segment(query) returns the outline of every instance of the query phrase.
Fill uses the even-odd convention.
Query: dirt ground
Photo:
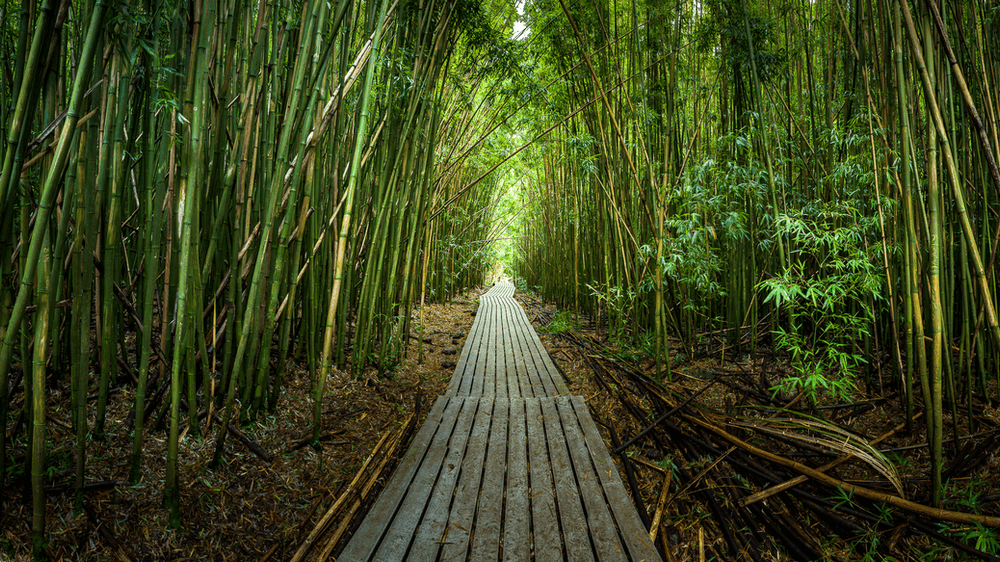
[[[1000,551],[1000,533],[973,524],[947,523],[932,517],[911,522],[905,512],[869,502],[852,503],[832,488],[809,490],[834,504],[857,529],[835,528],[815,519],[798,503],[774,501],[762,513],[780,512],[805,534],[812,536],[820,560],[995,560]],[[661,516],[668,560],[727,560],[733,557],[724,539],[725,533],[701,491],[745,485],[744,496],[765,489],[746,474],[726,480],[714,476],[720,472],[732,475],[735,467],[727,466],[725,453],[716,458],[691,458],[676,450],[660,450],[646,438],[625,451],[638,483],[640,502],[652,513],[667,483],[669,500]],[[772,388],[791,373],[786,359],[772,356],[770,348],[761,343],[755,354],[728,355],[723,362],[723,339],[706,337],[704,348],[688,358],[679,341],[668,342],[675,359],[672,382],[662,381],[666,394],[681,398],[699,393],[689,406],[735,434],[742,427],[768,426],[763,420],[776,416],[765,408],[747,407],[746,384],[716,384],[721,381],[753,380],[761,388]],[[906,499],[929,505],[930,485],[926,469],[930,464],[924,421],[918,414],[911,434],[899,429],[905,417],[899,395],[878,395],[875,373],[870,389],[862,383],[848,403],[835,403],[829,397],[819,400],[817,417],[869,442],[876,442],[895,469]],[[590,319],[578,318],[574,338],[540,332],[540,338],[576,393],[584,394],[610,450],[616,448],[607,428],[612,426],[623,441],[644,429],[654,418],[651,402],[636,394],[632,406],[645,414],[646,421],[640,425],[618,396],[625,394],[598,384],[594,369],[595,349],[583,350],[573,341],[601,344],[601,365],[620,363],[652,380],[656,374],[654,359],[630,349],[616,348]],[[958,424],[959,444],[954,443],[954,417],[945,416],[946,490],[942,508],[958,512],[1000,516],[1000,403],[975,395],[972,409],[960,404],[959,419],[970,411],[974,425]],[[744,439],[764,449],[813,466],[842,454],[833,449],[810,445],[810,439],[822,434],[807,434],[797,440],[776,439],[756,429],[747,429]],[[853,459],[828,472],[846,483],[898,495],[898,491],[870,464]],[[550,323],[558,309],[529,295],[516,294],[537,328]],[[773,551],[744,552],[749,560],[795,560],[780,547]],[[678,466],[672,474],[696,475],[684,484],[671,483],[663,467]],[[723,501],[721,512],[726,522],[740,506]],[[812,411],[789,395],[791,405],[808,416]],[[625,479],[621,456],[614,456],[618,469]],[[958,544],[979,548],[981,552],[964,552]],[[998,396],[995,381],[988,384],[990,396]]]
[[[328,384],[323,407],[323,447],[319,452],[306,444],[311,435],[312,405],[308,372],[300,365],[290,365],[287,387],[274,414],[264,415],[244,432],[274,458],[268,464],[229,435],[222,468],[208,468],[214,452],[217,425],[210,427],[206,439],[185,434],[180,445],[182,527],[170,529],[166,510],[161,509],[166,452],[166,431],[154,431],[145,439],[142,479],[135,487],[127,483],[131,453],[131,428],[125,425],[134,401],[134,388],[128,387],[115,394],[109,406],[107,440],[89,444],[86,482],[95,489],[87,494],[85,513],[73,514],[72,484],[75,460],[67,391],[57,388],[49,395],[50,443],[60,444],[50,451],[45,484],[50,487],[47,526],[52,560],[210,561],[289,560],[322,511],[351,479],[382,436],[397,429],[413,411],[419,394],[423,399],[423,413],[448,383],[457,355],[444,353],[459,349],[472,324],[478,291],[456,297],[452,304],[428,304],[424,309],[424,362],[418,362],[418,341],[412,341],[407,357],[391,377],[378,378],[373,372],[360,381],[340,372]],[[0,562],[27,560],[30,549],[31,504],[28,478],[14,473],[0,503]],[[12,444],[17,456],[23,458],[24,440]]]

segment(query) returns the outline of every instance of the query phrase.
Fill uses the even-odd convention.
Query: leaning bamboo
[[[334,264],[334,276],[329,298],[329,302],[323,338],[323,350],[319,361],[320,367],[315,384],[314,395],[314,417],[313,422],[314,444],[318,444],[321,428],[322,403],[326,380],[331,367],[333,336],[344,273],[344,264],[348,235],[350,231],[355,191],[357,186],[364,143],[367,133],[373,80],[376,67],[374,63],[376,57],[369,57],[364,85],[361,95],[360,111],[350,172],[345,195],[345,204]],[[375,23],[375,29],[371,43],[371,51],[377,54],[389,0],[382,0],[379,16]]]

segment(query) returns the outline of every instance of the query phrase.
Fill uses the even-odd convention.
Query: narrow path
[[[597,561],[660,561],[620,479],[613,462],[581,396],[571,396],[519,304],[513,299],[514,285],[503,282],[481,297],[479,310],[446,393],[440,396],[384,490],[338,560],[346,562],[389,561]]]

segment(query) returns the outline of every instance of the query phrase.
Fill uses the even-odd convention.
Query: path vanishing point
[[[389,482],[338,560],[342,562],[393,561],[616,561],[651,562],[660,560],[627,492],[582,396],[571,396],[520,305],[513,299],[514,285],[500,282],[481,298],[478,312],[446,393],[438,398]]]

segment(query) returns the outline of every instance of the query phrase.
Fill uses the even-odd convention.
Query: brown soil
[[[161,507],[166,451],[166,431],[149,433],[144,446],[142,480],[134,486],[127,483],[131,453],[131,430],[124,424],[133,407],[134,387],[115,394],[109,406],[106,441],[88,443],[87,484],[107,482],[110,487],[88,493],[85,513],[74,515],[72,489],[75,458],[67,392],[56,390],[49,394],[49,440],[57,446],[50,450],[45,485],[55,487],[69,483],[68,493],[49,495],[47,510],[48,549],[53,560],[209,561],[287,560],[346,483],[350,482],[377,442],[385,433],[395,431],[414,410],[418,395],[422,397],[424,414],[435,397],[442,393],[454,369],[442,365],[458,356],[442,354],[446,350],[460,348],[465,336],[452,341],[456,333],[468,334],[480,291],[472,291],[447,304],[428,304],[424,309],[424,355],[424,362],[418,362],[418,342],[413,339],[406,358],[389,378],[370,373],[360,380],[336,371],[328,384],[324,401],[323,448],[318,451],[304,444],[311,436],[312,405],[308,372],[300,365],[290,365],[288,384],[275,413],[262,416],[243,430],[275,459],[267,464],[230,435],[222,468],[210,469],[217,427],[213,424],[208,438],[183,437],[180,450],[182,527],[169,528],[167,512]],[[30,549],[31,504],[28,479],[15,473],[0,501],[0,562],[27,560]],[[12,444],[16,455],[23,455],[24,440]]]
[[[721,486],[714,478],[715,471],[731,474],[736,470],[723,460],[715,468],[709,466],[718,459],[704,458],[691,462],[676,451],[659,451],[647,438],[625,450],[639,485],[641,502],[652,514],[664,484],[664,467],[675,461],[690,474],[701,478],[679,494],[676,482],[669,487],[671,500],[663,514],[668,560],[730,559],[721,529],[699,492]],[[954,445],[946,445],[946,470],[950,465],[974,467],[950,479],[943,507],[949,510],[990,515],[1000,515],[1000,453],[993,438],[1000,438],[1000,409],[980,397],[974,399],[975,438],[963,439],[958,456]],[[799,521],[820,541],[818,546],[828,560],[880,560],[890,555],[896,560],[974,559],[906,524],[874,526],[861,533],[838,536],[817,521]],[[572,381],[573,392],[585,395],[610,450],[615,447],[604,424],[612,426],[623,442],[643,429],[616,396],[598,384],[581,348],[562,336],[540,333],[541,341],[564,374]],[[770,348],[758,347],[756,358],[746,357],[720,364],[722,341],[718,339],[703,357],[674,364],[673,382],[663,382],[663,389],[675,396],[688,396],[706,387],[717,374],[748,373],[770,388],[792,373],[785,360],[771,356]],[[898,396],[881,397],[863,386],[852,396],[853,403],[862,406],[874,400],[874,407],[843,408],[827,398],[819,402],[821,416],[870,441],[892,430],[906,418]],[[930,463],[923,418],[914,422],[912,436],[901,430],[878,445],[880,450],[897,449],[888,456],[897,469],[907,499],[920,503],[929,503],[929,482],[926,470]],[[713,384],[690,405],[725,424],[743,417],[762,419],[774,414],[762,409],[739,410],[746,398],[724,384]],[[851,484],[896,493],[884,478],[868,464],[851,460],[828,473]],[[811,466],[821,465],[838,455],[813,460],[803,448],[748,431],[739,436],[768,451],[788,456]],[[518,297],[537,329],[548,324],[558,311],[554,306],[519,293]],[[974,525],[942,524],[933,519],[922,519],[933,530],[971,546],[976,545]],[[591,321],[583,319],[576,335],[616,351],[605,333],[598,333]],[[643,356],[637,361],[606,356],[600,359],[606,364],[624,362],[654,379],[656,368],[652,359]],[[803,484],[818,496],[837,499],[837,491]],[[651,423],[653,417],[649,401],[632,395]],[[760,552],[761,560],[792,560],[787,554]],[[953,437],[952,416],[945,415],[945,442]],[[684,355],[680,341],[671,341],[671,355]],[[614,456],[620,474],[626,479],[620,456]],[[869,503],[861,508],[878,515],[878,507]],[[725,503],[724,512],[727,517],[738,507]],[[961,426],[958,434],[969,436],[969,427]],[[987,531],[987,536],[999,541],[1000,533]],[[989,385],[991,396],[997,396],[995,382]],[[807,510],[802,508],[791,517],[801,517]],[[750,487],[746,493],[754,493],[763,487]],[[959,419],[965,419],[964,405]],[[736,433],[731,424],[726,429]]]

